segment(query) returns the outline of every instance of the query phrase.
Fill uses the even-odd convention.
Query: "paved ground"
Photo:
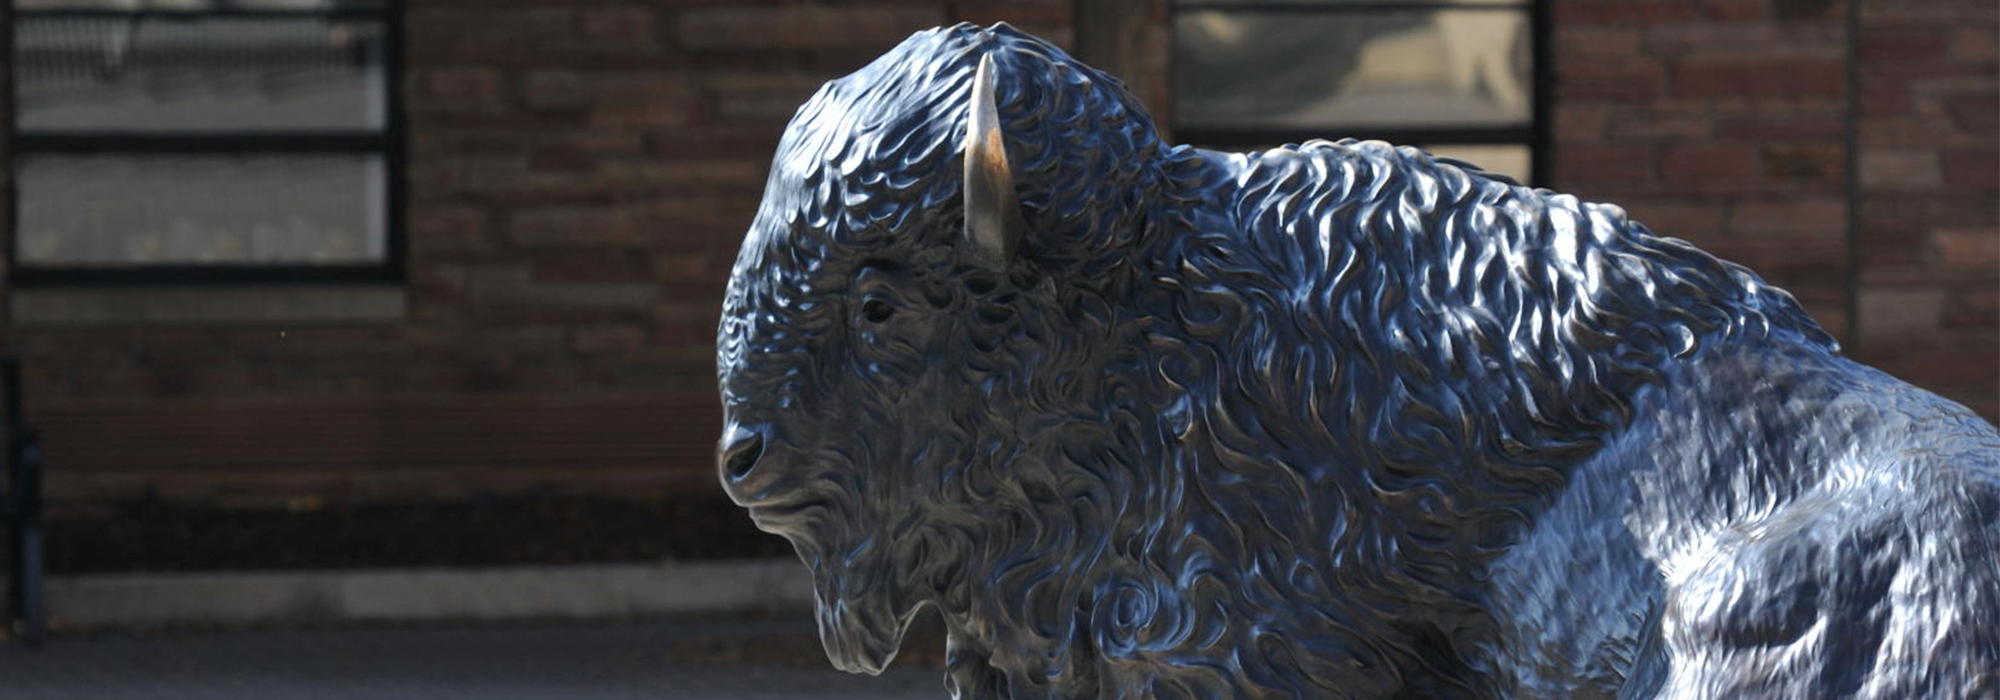
[[[804,620],[702,621],[590,625],[438,626],[410,628],[66,635],[35,651],[0,642],[0,700],[566,700],[774,700],[794,698],[821,700],[942,700],[942,671],[925,665],[924,651],[911,647],[919,663],[902,663],[880,677],[853,676],[832,670],[820,654]]]

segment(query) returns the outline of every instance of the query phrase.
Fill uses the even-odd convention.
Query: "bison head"
[[[1652,236],[1613,207],[1581,202],[1380,142],[1314,142],[1243,155],[1166,146],[1123,86],[1011,28],[961,26],[918,34],[865,69],[824,86],[797,114],[780,143],[762,204],[736,260],[719,333],[718,361],[726,424],[718,462],[725,490],[765,529],[788,537],[814,573],[822,637],[832,661],[847,670],[880,671],[921,606],[938,606],[952,635],[951,683],[965,696],[1152,697],[1480,697],[1498,634],[1481,568],[1513,544],[1569,473],[1633,415],[1630,400],[1674,362],[1717,342],[1782,341],[1831,349],[1832,341],[1783,293],[1682,243]]]
[[[1134,278],[1124,254],[1141,234],[1140,211],[1160,174],[1155,128],[1120,85],[1005,24],[989,29],[965,25],[918,34],[861,71],[827,84],[794,116],[778,148],[762,204],[744,241],[727,292],[718,344],[718,371],[727,420],[718,465],[726,492],[764,529],[787,537],[814,574],[822,637],[831,660],[846,670],[877,672],[894,656],[903,630],[922,604],[971,605],[969,561],[1023,560],[1073,534],[1044,517],[1022,517],[1018,509],[1063,501],[1061,479],[1019,452],[1031,440],[1041,449],[1088,449],[1092,435],[1118,428],[1095,397],[1111,390],[1094,369],[1124,359],[1114,339],[1134,332],[1120,310],[1089,301],[1116,295],[1075,293],[1080,278],[1095,290]]]

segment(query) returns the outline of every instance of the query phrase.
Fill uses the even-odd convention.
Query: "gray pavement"
[[[877,678],[832,671],[818,650],[806,618],[779,620],[715,620],[605,624],[482,625],[390,628],[61,635],[35,651],[0,641],[0,700],[456,700],[610,700],[614,699],[767,700],[810,698],[817,700],[937,700],[945,697],[940,669],[902,662]]]

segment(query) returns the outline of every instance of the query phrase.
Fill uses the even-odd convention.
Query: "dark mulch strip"
[[[143,501],[52,518],[46,525],[47,571],[56,574],[160,571],[541,565],[792,556],[791,547],[783,539],[757,531],[743,511],[720,497],[618,499],[595,496],[508,496],[449,502],[329,504],[302,510],[218,509],[165,501]]]

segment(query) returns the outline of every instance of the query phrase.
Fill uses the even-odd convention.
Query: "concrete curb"
[[[54,624],[77,627],[138,627],[188,625],[275,625],[299,623],[552,619],[610,619],[697,613],[772,612],[810,610],[813,598],[808,570],[794,559],[686,563],[468,569],[139,574],[50,577],[46,590],[47,611]]]

